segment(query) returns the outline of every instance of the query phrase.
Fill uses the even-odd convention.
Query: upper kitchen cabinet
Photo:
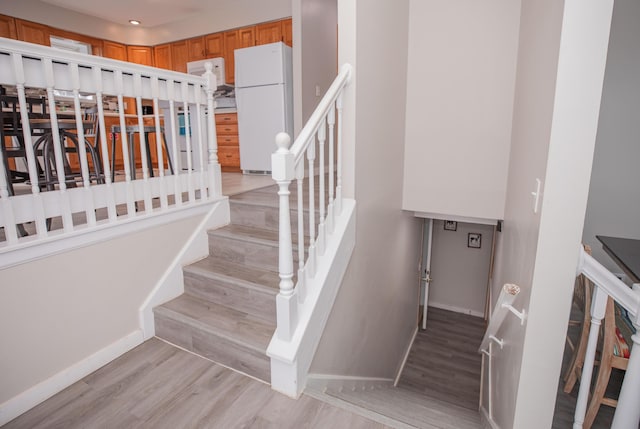
[[[255,26],[250,27],[246,27],[235,30],[231,30],[224,33],[225,70],[226,80],[227,83],[232,84],[235,82],[235,62],[234,53],[235,49],[253,46],[255,46]]]
[[[102,56],[109,58],[123,61],[127,61],[128,58],[127,53],[127,46],[123,44],[118,43],[104,40],[103,43],[103,49]]]
[[[221,33],[216,33],[205,36],[205,44],[206,58],[211,58],[224,57],[224,33],[220,32]]]
[[[187,40],[188,57],[188,61],[194,61],[201,60],[206,58],[205,46],[204,37],[200,36]]]
[[[129,62],[150,66],[154,66],[153,52],[153,48],[146,46],[133,46],[129,45],[127,48],[127,57]]]
[[[0,15],[0,37],[10,38],[13,39],[17,39],[17,36],[15,20],[13,17],[2,15]]]
[[[18,39],[27,42],[43,45],[50,46],[50,38],[49,27],[32,22],[19,19],[15,19],[16,31]]]
[[[186,73],[187,69],[186,65],[189,60],[189,54],[188,50],[187,41],[183,40],[184,41],[175,42],[171,44],[171,58],[173,70]]]
[[[282,21],[276,21],[274,22],[269,22],[256,25],[255,28],[256,45],[261,45],[270,43],[279,42],[283,40],[282,29]]]
[[[158,45],[153,48],[154,58],[154,63],[155,67],[171,70],[173,69],[172,65],[171,48],[171,44],[164,44],[162,45]]]
[[[289,19],[283,19],[281,22],[282,28],[283,42],[289,46],[293,46],[292,25],[292,18],[287,18]]]

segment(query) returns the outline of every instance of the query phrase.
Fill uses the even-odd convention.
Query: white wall
[[[345,193],[356,198],[356,247],[311,368],[311,373],[322,374],[394,378],[417,324],[418,293],[417,272],[420,242],[420,221],[401,211],[401,197],[404,131],[406,98],[404,94],[407,52],[408,0],[393,2],[372,2],[368,0],[343,0],[338,3],[340,48],[339,61],[352,63],[355,71],[355,84],[349,90],[345,109],[350,109],[347,118],[353,118],[354,128],[345,130],[348,136],[356,135],[355,146],[352,140],[346,140]],[[381,58],[395,67],[379,67]],[[358,106],[353,116],[353,104]]]
[[[294,32],[294,106],[296,106],[294,113],[294,133],[297,135],[314,110],[321,98],[337,75],[337,0],[293,0]],[[319,89],[320,95],[316,96],[316,85]],[[298,31],[300,36],[296,37]]]
[[[444,221],[435,220],[433,230],[431,273],[432,281],[429,292],[429,305],[450,310],[483,317],[485,306],[494,226],[468,223],[458,222],[456,231],[444,230]],[[467,241],[469,233],[481,233],[481,248],[468,248]]]
[[[452,1],[430,0],[412,0],[409,27],[409,57],[403,200],[403,208],[413,211],[489,219],[503,219],[511,128],[519,20],[519,2],[510,0],[458,0]],[[380,83],[398,88],[396,80]],[[395,67],[394,63],[385,62],[385,67]],[[381,96],[378,102],[385,103],[385,99]]]
[[[584,242],[591,245],[594,257],[615,273],[622,271],[602,249],[602,245],[596,240],[595,235],[605,235],[640,239],[640,169],[637,164],[640,158],[640,45],[640,4],[637,0],[616,0],[614,4],[613,20],[605,76],[601,109],[583,238]]]
[[[203,13],[197,13],[191,18],[166,25],[151,28],[126,26],[71,11],[37,0],[20,0],[18,1],[3,1],[0,5],[0,13],[48,25],[62,29],[127,44],[153,45],[182,39],[291,16],[291,0],[271,0],[267,2],[259,0],[218,0],[211,2],[208,10]]]
[[[504,349],[494,348],[493,369],[493,386],[494,420],[499,427],[532,428],[551,427],[553,413],[585,210],[602,87],[612,1],[592,0],[588,1],[566,0],[563,4],[554,0],[523,0],[511,152],[504,226],[500,241],[495,288],[507,282],[519,284],[522,290],[514,306],[527,309],[527,321],[522,327],[517,319],[508,316],[497,336],[505,341]],[[536,178],[542,179],[543,188],[542,204],[539,213],[534,213],[532,194]]]
[[[146,230],[110,241],[78,249],[0,271],[0,337],[3,343],[0,355],[0,371],[2,378],[0,385],[0,404],[78,363],[115,342],[140,329],[139,308],[202,219],[202,215],[187,219]]]

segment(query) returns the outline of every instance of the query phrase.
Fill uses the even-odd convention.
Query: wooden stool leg
[[[167,142],[164,131],[161,133],[162,137],[165,151],[166,151],[169,168],[171,173],[174,174],[174,170],[172,161],[171,156]]]
[[[602,361],[598,371],[598,376],[596,381],[591,399],[588,406],[583,427],[583,429],[590,429],[596,417],[604,397],[605,392],[608,384],[611,372],[611,365],[607,358],[607,362]]]
[[[111,164],[111,182],[113,183],[115,180],[115,169],[116,147],[116,143],[117,135],[112,129],[111,137],[112,143]]]
[[[150,148],[149,141],[149,133],[145,131],[145,140],[147,156],[147,160],[149,171],[149,176],[154,178],[154,174]],[[161,160],[158,161],[161,162]]]

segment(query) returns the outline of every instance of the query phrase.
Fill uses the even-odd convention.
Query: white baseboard
[[[79,362],[63,370],[0,405],[0,426],[5,424],[86,376],[139,345],[144,341],[142,330],[136,330]]]
[[[398,386],[397,385],[402,374],[403,370],[405,366],[416,337],[417,335],[419,326],[417,325],[412,336],[404,355],[403,359],[396,374],[396,376],[394,380],[394,386]]]
[[[491,419],[486,410],[484,407],[481,407],[479,411],[480,411],[480,414],[483,425],[483,427],[491,429],[500,429],[500,428],[496,422],[492,419]]]
[[[429,301],[428,306],[432,307],[464,314],[471,315],[477,317],[484,317],[484,313],[480,311],[473,310],[461,307]]]

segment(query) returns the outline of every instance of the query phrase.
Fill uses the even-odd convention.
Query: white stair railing
[[[0,240],[0,267],[16,263],[16,251],[68,236],[169,212],[176,209],[196,206],[221,197],[220,168],[217,157],[217,142],[212,119],[216,82],[210,66],[204,76],[195,76],[94,56],[75,53],[8,39],[0,38],[0,85],[15,98],[22,128],[17,135],[5,136],[6,127],[2,133],[3,144],[23,148],[24,174],[28,176],[27,187],[22,186],[22,192],[15,192],[6,163],[0,158],[0,226],[4,233],[4,240]],[[106,116],[117,116],[125,179],[112,181],[113,167],[110,157],[113,129],[106,129]],[[45,151],[38,142],[41,136],[34,133],[37,126],[32,105],[35,98],[43,100],[40,114],[53,141]],[[135,148],[139,150],[142,170],[134,181],[128,154]],[[70,141],[75,138],[79,167],[73,173],[76,179],[70,179]],[[86,119],[90,106],[96,112],[97,134],[88,138]],[[156,160],[151,166],[148,161],[146,138],[155,135],[155,146],[149,147]],[[125,99],[132,100],[138,113],[125,114]],[[116,101],[117,113],[105,112],[106,99]],[[153,116],[143,115],[142,101],[153,105]],[[63,226],[55,231],[50,228],[50,218],[60,218]],[[80,225],[74,215],[82,212],[86,220]],[[136,129],[132,135],[123,131],[132,126]],[[95,218],[100,209],[105,209],[101,219]],[[130,135],[137,137],[139,144],[129,140]],[[24,229],[27,224],[33,225],[27,235]],[[9,110],[5,103],[2,113],[6,116]],[[61,111],[62,102],[70,111]],[[69,113],[68,118],[63,120],[61,115]]]
[[[272,155],[272,177],[277,182],[280,206],[279,235],[279,262],[280,290],[276,300],[277,318],[276,336],[286,342],[292,338],[296,329],[299,315],[307,294],[306,284],[315,274],[317,259],[324,254],[328,239],[333,231],[335,218],[340,214],[342,206],[342,102],[344,88],[349,84],[352,66],[345,64],[294,143],[290,148],[290,137],[285,133],[280,133],[276,138],[277,151]],[[289,185],[296,180],[297,200],[294,206],[297,213],[297,248],[298,266],[295,278],[298,283],[294,284],[294,264]],[[308,182],[308,198],[306,207],[303,195],[305,177]],[[308,215],[308,238],[305,242],[305,211]],[[319,192],[316,193],[315,179],[319,181]],[[325,165],[325,151],[328,151],[328,161]],[[305,154],[307,165],[305,170]]]
[[[581,245],[577,275],[583,274],[594,283],[594,289],[591,310],[591,324],[581,378],[573,425],[573,429],[582,429],[585,418],[595,359],[596,350],[601,322],[604,317],[609,296],[627,310],[636,332],[632,337],[633,344],[617,405],[611,429],[639,428],[640,420],[640,408],[637,403],[640,396],[640,335],[637,331],[640,327],[640,290],[632,289],[614,275],[591,256],[585,252]]]

